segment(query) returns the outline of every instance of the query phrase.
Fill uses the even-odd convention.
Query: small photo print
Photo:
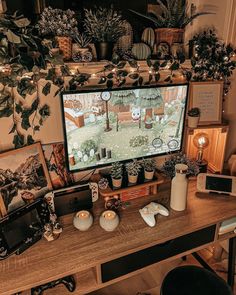
[[[46,164],[41,145],[40,143],[35,143],[35,144],[18,149],[17,149],[0,154],[0,210],[3,216],[27,203],[33,202],[38,197],[42,196],[52,189],[51,181],[49,175]]]
[[[43,149],[49,173],[53,188],[57,189],[65,187],[72,185],[75,181],[73,174],[68,172],[66,166],[65,155],[64,144],[62,143],[54,143],[56,144],[51,144],[43,145]]]

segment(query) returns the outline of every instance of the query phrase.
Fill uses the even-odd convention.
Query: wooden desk
[[[140,216],[138,210],[151,201],[155,200],[169,207],[169,188],[167,184],[161,186],[157,196],[150,196],[134,200],[130,206],[121,212],[121,221],[119,227],[113,232],[105,232],[98,224],[99,216],[103,210],[101,200],[94,204],[95,223],[88,232],[79,232],[72,225],[72,216],[65,216],[64,221],[64,230],[59,239],[50,243],[42,240],[19,256],[14,256],[0,262],[0,295],[6,295],[21,291],[28,290],[32,287],[69,275],[74,274],[78,283],[74,294],[84,294],[126,278],[141,271],[144,265],[142,261],[131,274],[126,270],[126,274],[111,280],[107,280],[111,273],[108,268],[116,262],[132,261],[131,257],[145,257],[145,251],[150,251],[152,258],[157,262],[169,260],[185,255],[207,246],[218,240],[218,229],[220,222],[236,216],[236,198],[232,197],[208,195],[195,195],[195,181],[190,181],[187,210],[183,212],[175,212],[171,210],[169,217],[157,216],[157,225],[153,228],[148,227]],[[49,290],[43,294],[67,294],[67,290],[62,286],[56,286],[57,290]],[[161,250],[162,257],[158,248],[167,249],[173,243],[176,250],[172,253]],[[234,233],[219,238],[221,239],[235,237]]]

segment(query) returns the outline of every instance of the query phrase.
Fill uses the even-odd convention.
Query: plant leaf
[[[17,127],[16,123],[14,123],[12,128],[9,132],[9,134],[14,133],[15,132]]]
[[[31,135],[28,135],[27,138],[27,145],[30,145],[34,143],[35,141]]]
[[[47,82],[43,88],[42,91],[42,93],[46,96],[50,93],[51,87],[51,83],[49,82]]]
[[[23,146],[24,144],[24,136],[20,134],[17,134],[14,136],[13,143],[15,147],[15,148],[19,148]]]
[[[10,117],[13,113],[13,112],[12,108],[8,107],[5,108],[1,110],[0,111],[0,118],[6,117]]]

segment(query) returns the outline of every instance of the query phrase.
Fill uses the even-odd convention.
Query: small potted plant
[[[137,182],[139,173],[141,169],[141,165],[136,159],[134,160],[133,161],[126,164],[126,170],[128,174],[128,179],[129,183],[134,184],[138,183]]]
[[[153,123],[151,117],[149,116],[147,116],[145,122],[145,128],[147,129],[151,129],[153,127]]]
[[[196,128],[198,125],[199,120],[200,116],[200,109],[195,107],[196,108],[191,108],[188,112],[188,127],[192,128]]]
[[[123,170],[123,166],[120,162],[116,162],[112,164],[111,171],[111,175],[113,187],[117,188],[121,187],[122,182]]]
[[[106,59],[107,60],[111,60],[112,56],[113,50],[114,45],[121,36],[125,34],[125,29],[123,24],[122,15],[118,12],[112,8],[108,8],[96,7],[92,10],[85,9],[85,18],[84,22],[85,30],[86,34],[91,37],[95,45],[97,54],[97,59],[100,60]]]
[[[63,55],[65,60],[71,59],[72,53],[72,39],[78,32],[77,26],[78,24],[75,18],[75,12],[69,9],[65,11],[60,9],[54,9],[50,7],[46,7],[42,13],[37,25],[40,34],[44,36],[54,36],[58,43],[60,49]]]
[[[78,33],[74,38],[75,42],[77,42],[72,45],[72,57],[75,62],[89,62],[91,61],[93,57],[89,47],[89,45],[91,42],[91,38],[86,35],[87,34],[82,33]]]
[[[142,163],[143,169],[144,167],[144,171],[145,179],[148,180],[152,180],[154,176],[154,174],[156,167],[156,161],[153,159],[143,159]]]

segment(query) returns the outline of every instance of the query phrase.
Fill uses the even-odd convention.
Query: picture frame
[[[195,107],[200,109],[200,116],[199,125],[221,124],[222,120],[222,114],[223,92],[223,81],[208,81],[204,82],[190,82],[189,95],[189,105],[188,110]]]
[[[52,185],[47,168],[42,148],[40,143],[36,143],[31,145],[1,153],[0,156],[0,210],[2,218],[10,212],[34,201],[35,199],[44,195],[52,189]]]

